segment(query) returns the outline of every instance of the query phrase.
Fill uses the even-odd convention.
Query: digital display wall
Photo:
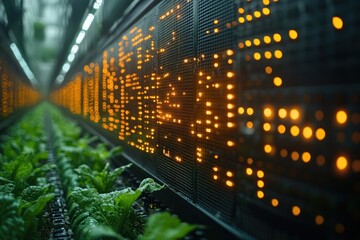
[[[360,66],[359,19],[360,2],[356,0],[339,1],[227,0],[163,0],[130,28],[121,34],[98,55],[84,65],[78,66],[75,74],[68,77],[67,83],[53,93],[53,101],[86,120],[97,124],[117,138],[126,149],[126,153],[182,195],[238,231],[259,239],[298,238],[303,235],[331,239],[348,239],[359,234],[356,225],[360,218],[359,206],[360,138],[360,88],[357,72]]]

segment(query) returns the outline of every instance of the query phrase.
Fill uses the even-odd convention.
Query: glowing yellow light
[[[303,130],[303,136],[308,139],[312,137],[313,133],[313,130],[309,127],[305,127]]]
[[[265,51],[264,55],[266,59],[271,59],[272,55],[273,54],[269,51]]]
[[[336,165],[339,170],[344,170],[346,169],[348,165],[348,161],[346,157],[342,156],[341,156],[339,157],[338,157],[336,161]]]
[[[244,114],[245,113],[245,109],[243,107],[239,107],[238,110],[239,115],[240,114]]]
[[[233,177],[233,173],[231,171],[227,171],[226,174],[228,177]]]
[[[287,116],[287,111],[283,108],[282,108],[278,110],[278,113],[279,117],[283,119],[284,118]]]
[[[262,191],[257,191],[257,197],[260,199],[264,198],[264,192]]]
[[[290,118],[294,120],[295,120],[299,119],[300,115],[300,114],[299,110],[295,109],[292,109],[290,112]]]
[[[339,30],[342,29],[344,24],[342,19],[340,17],[336,16],[335,15],[332,19],[332,23],[334,27],[334,28]]]
[[[263,178],[264,176],[264,172],[262,170],[258,170],[257,173],[258,178]]]
[[[218,33],[219,31],[218,27],[217,29],[216,27],[214,30],[214,33]]]
[[[230,100],[234,99],[235,96],[232,94],[227,94],[227,99]]]
[[[298,38],[298,34],[296,30],[289,30],[289,37],[294,40]]]
[[[219,22],[219,20],[214,20],[214,24],[218,24]]]
[[[263,8],[262,11],[264,15],[269,15],[270,13],[270,9],[268,8]]]
[[[299,216],[301,212],[301,211],[300,207],[296,206],[293,206],[292,209],[292,214],[295,216]]]
[[[265,108],[263,111],[264,116],[267,117],[271,117],[272,115],[272,110],[269,108]]]
[[[298,160],[300,156],[298,152],[295,151],[291,153],[291,156],[292,160],[297,161]]]
[[[295,137],[299,135],[300,131],[299,127],[295,126],[292,126],[290,129],[290,131],[291,135]]]
[[[286,127],[283,125],[279,125],[277,129],[279,130],[277,131],[281,134],[284,134],[286,130]]]
[[[213,179],[216,180],[218,180],[218,176],[217,175],[213,175]]]
[[[265,67],[265,71],[267,74],[271,74],[272,72],[272,68],[270,66],[266,66],[268,67]]]
[[[316,130],[315,134],[317,139],[321,141],[322,140],[325,138],[326,134],[325,130],[321,128],[320,128]]]
[[[308,163],[311,159],[311,154],[309,152],[305,152],[302,154],[302,158],[303,162]]]
[[[273,35],[274,42],[275,41],[276,42],[280,42],[281,40],[282,39],[280,34],[276,33]]]
[[[246,46],[249,47],[252,45],[252,44],[250,40],[246,40],[245,43]]]
[[[227,179],[226,184],[227,186],[232,187],[234,186],[234,183],[232,181],[228,180]]]
[[[260,60],[261,58],[261,54],[259,52],[255,52],[254,55],[253,55],[255,60]]]
[[[245,18],[243,17],[239,17],[238,19],[239,23],[244,23],[245,22]]]
[[[244,48],[244,43],[240,42],[238,45],[240,49]]]
[[[275,77],[273,80],[273,84],[278,87],[280,87],[282,84],[282,79],[279,77]]]
[[[252,15],[248,14],[247,16],[246,14],[246,20],[248,21],[252,21],[253,17],[252,19]]]
[[[254,45],[258,46],[258,44],[259,46],[261,42],[260,41],[258,38],[255,38],[253,41]]]
[[[243,8],[239,8],[238,11],[241,15],[242,14],[245,12]]]
[[[315,223],[318,225],[322,225],[324,222],[324,217],[320,215],[317,215],[315,218]]]
[[[252,114],[253,116],[254,112],[253,108],[249,107],[251,108],[247,108],[246,113],[247,111],[247,114],[251,116]]]
[[[266,44],[272,43],[271,42],[271,40],[270,36],[264,36],[263,39]]]
[[[214,54],[213,58],[214,56],[214,59],[216,59],[220,56],[218,54]]]
[[[248,121],[246,125],[248,129],[249,127],[250,129],[253,128],[254,124],[252,123],[254,122]]]
[[[260,180],[257,181],[257,185],[259,188],[263,188],[264,186],[264,181]]]
[[[218,63],[214,63],[214,67],[216,68],[220,65]]]
[[[273,207],[277,207],[279,204],[279,203],[277,199],[273,199],[272,198],[271,203]]]
[[[230,50],[226,50],[228,51],[226,52],[228,56],[232,56],[234,53],[234,51],[229,49]]]
[[[227,115],[228,118],[231,118],[235,117],[234,113],[230,112],[228,112]]]
[[[234,85],[230,84],[228,84],[227,87],[228,90],[232,90],[234,87]]]
[[[227,72],[227,77],[230,78],[234,77],[234,73],[232,72]]]
[[[263,4],[265,5],[269,5],[270,4],[270,0],[263,0]]]
[[[227,109],[232,109],[236,106],[233,104],[229,104],[231,103],[227,104]]]
[[[275,56],[275,58],[280,59],[282,58],[283,54],[281,50],[275,50],[274,54]]]
[[[264,151],[267,153],[271,153],[272,149],[272,146],[268,144],[267,143],[264,147]]]
[[[337,112],[336,115],[336,119],[339,124],[345,124],[347,120],[347,113],[345,111],[341,110]]]
[[[236,146],[234,145],[236,144],[232,141],[227,141],[227,145],[230,147]]]
[[[227,125],[228,128],[232,128],[235,127],[235,124],[231,122],[228,122]]]
[[[271,124],[267,123],[264,123],[263,126],[264,131],[270,131],[271,129]]]
[[[233,62],[233,60],[232,59],[228,59],[228,64],[232,64]]]
[[[254,14],[255,18],[260,18],[261,16],[261,12],[259,11],[255,11]]]
[[[250,168],[246,168],[246,174],[250,176],[251,175],[253,174],[253,170]]]

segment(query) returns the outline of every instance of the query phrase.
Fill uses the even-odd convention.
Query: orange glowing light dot
[[[234,99],[235,96],[232,94],[227,94],[227,99],[230,100]]]
[[[275,50],[274,54],[275,58],[280,59],[283,57],[283,54],[281,50]]]
[[[347,118],[347,113],[345,111],[341,110],[339,110],[336,114],[336,119],[339,124],[345,124],[347,120],[348,116]]]
[[[290,112],[290,117],[292,120],[296,120],[299,119],[300,115],[300,114],[299,110],[295,109],[292,109]]]
[[[278,131],[280,134],[284,134],[286,130],[286,127],[283,125],[279,125],[278,127]]]
[[[336,16],[335,15],[332,19],[332,23],[334,28],[338,30],[342,29],[344,25],[343,21],[340,17]]]
[[[217,175],[213,175],[213,179],[216,180],[218,180],[218,176]]]
[[[262,170],[258,170],[257,173],[257,177],[259,178],[263,178],[264,176],[264,172]]]
[[[228,128],[232,128],[235,127],[235,124],[231,122],[228,122],[227,125]]]
[[[257,181],[257,185],[259,188],[263,188],[264,186],[264,181],[260,180]]]
[[[266,66],[268,67],[265,67],[265,71],[267,74],[271,74],[273,70],[272,69],[270,66]]]
[[[227,144],[230,148],[231,147],[235,146],[235,142],[229,140],[228,142],[227,140]]]
[[[241,15],[242,14],[246,11],[242,8],[239,8],[238,11]]]
[[[321,215],[317,215],[315,218],[315,223],[318,225],[322,225],[324,222],[324,217]]]
[[[230,84],[228,84],[227,87],[228,90],[232,90],[234,87],[234,85]]]
[[[260,60],[261,58],[261,54],[259,52],[255,52],[254,55],[253,55],[255,60]]]
[[[315,134],[316,138],[320,141],[324,139],[326,137],[326,133],[324,129],[320,128],[316,130]]]
[[[227,179],[226,184],[228,187],[233,187],[234,185],[234,183],[232,181],[228,180]]]
[[[276,87],[280,87],[282,84],[283,83],[281,78],[280,77],[276,77],[273,79],[273,83]]]
[[[218,24],[219,22],[219,20],[214,20],[214,24]]]
[[[228,64],[232,64],[233,62],[233,60],[232,59],[228,59]]]
[[[245,18],[243,17],[239,17],[238,19],[239,23],[244,23],[245,22]]]
[[[218,59],[219,57],[219,55],[218,54],[214,54],[213,58],[214,56],[214,59]]]
[[[266,59],[271,59],[272,57],[272,53],[269,51],[265,51],[264,55]]]
[[[250,20],[251,22],[253,18],[252,15],[248,14],[247,16],[246,14],[246,20],[250,22]]]
[[[231,171],[227,171],[226,174],[228,177],[233,177],[233,173]]]
[[[277,199],[273,199],[271,200],[271,204],[273,207],[277,207],[279,205],[279,201]]]
[[[313,134],[313,129],[312,131],[311,127],[308,127],[308,126],[304,128],[303,131],[303,136],[307,139],[311,138]]]
[[[278,113],[279,117],[283,119],[284,118],[287,116],[287,112],[286,109],[282,108],[281,107],[278,111]]]
[[[300,132],[299,127],[295,126],[292,126],[290,129],[290,131],[291,135],[295,137],[299,135]]]
[[[301,210],[299,206],[293,206],[292,209],[292,214],[295,216],[299,216],[301,212]]]
[[[264,15],[269,15],[270,13],[270,9],[268,8],[263,8],[262,11]]]
[[[219,31],[218,27],[217,29],[216,27],[214,30],[214,33],[218,33]]]
[[[246,168],[246,174],[250,176],[251,175],[253,174],[253,170],[250,168]]]
[[[264,131],[270,131],[271,129],[271,124],[269,123],[264,123],[263,126]]]
[[[214,63],[214,67],[216,68],[220,66],[219,65],[218,63]]]
[[[246,40],[245,43],[246,46],[249,47],[252,45],[252,44],[250,40]]]
[[[248,121],[246,125],[248,129],[249,127],[249,129],[253,128],[254,124],[252,123],[254,122]]]
[[[305,152],[302,154],[302,158],[303,162],[308,163],[311,159],[311,154],[309,152]]]
[[[264,198],[264,192],[262,191],[257,191],[257,197],[260,199]]]
[[[232,109],[236,106],[233,104],[229,104],[231,103],[227,104],[227,109]]]
[[[290,39],[295,40],[298,38],[298,34],[296,30],[289,30],[289,35]]]
[[[253,41],[254,45],[259,46],[261,42],[260,41],[258,38],[255,38]]]
[[[266,44],[272,43],[271,42],[271,40],[270,36],[264,36],[263,39]]]
[[[235,74],[232,72],[227,72],[227,77],[230,78],[234,77]]]
[[[255,19],[256,18],[260,18],[261,16],[261,12],[259,11],[255,11],[254,14]]]
[[[270,4],[270,0],[264,0],[262,1],[264,5],[269,5]]]
[[[245,109],[243,107],[239,107],[238,109],[238,113],[241,115],[245,113]]]
[[[263,111],[264,116],[269,118],[270,117],[272,116],[272,110],[269,108],[265,108]]]
[[[276,33],[273,35],[274,42],[275,41],[276,42],[280,42],[281,40],[282,39],[280,34]]]
[[[272,151],[272,146],[268,144],[267,143],[264,147],[264,151],[267,153],[271,153]]]
[[[234,53],[234,51],[230,49],[229,50],[228,49],[226,53],[228,56],[232,56]]]
[[[346,169],[348,165],[348,161],[346,157],[342,156],[341,156],[337,158],[336,163],[336,167],[340,170],[342,171]]]
[[[254,112],[253,108],[249,107],[251,108],[247,108],[246,113],[247,111],[247,114],[251,116],[252,114],[253,116]]]

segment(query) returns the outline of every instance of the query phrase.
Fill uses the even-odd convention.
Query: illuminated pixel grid
[[[147,167],[177,191],[221,219],[257,238],[262,239],[306,234],[302,228],[310,229],[317,237],[337,236],[346,238],[354,234],[356,217],[359,212],[355,195],[360,192],[356,184],[359,180],[360,164],[359,148],[360,136],[359,82],[352,77],[359,65],[359,33],[353,32],[359,16],[347,9],[360,6],[357,1],[334,2],[322,1],[243,0],[235,1],[175,0],[162,2],[121,35],[97,57],[77,72],[67,84],[53,94],[54,101],[72,112],[100,125],[128,146],[129,155],[144,152],[137,161]]]

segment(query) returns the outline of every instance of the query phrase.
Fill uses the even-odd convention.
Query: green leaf
[[[144,191],[152,193],[151,192],[162,190],[160,189],[164,188],[164,185],[161,185],[157,183],[151,178],[146,178],[141,182],[139,187],[138,189],[143,192]]]
[[[157,213],[150,216],[148,220],[144,234],[138,239],[143,240],[162,240],[164,239],[169,240],[173,240],[180,239],[184,237],[189,233],[198,227],[197,225],[191,225],[186,223],[182,223],[177,217],[173,216],[166,212],[162,213]]]
[[[91,234],[91,239],[111,239],[122,240],[126,240],[126,238],[125,238],[110,228],[102,225],[97,225],[93,227],[89,233]]]
[[[41,197],[41,196],[54,191],[54,189],[53,185],[47,184],[46,185],[40,186],[30,186],[23,190],[20,196],[20,198],[28,202],[34,201]]]
[[[25,223],[24,221],[18,213],[19,203],[16,199],[11,196],[0,195],[0,238],[1,240],[10,239],[22,239],[23,236],[25,231]]]
[[[12,195],[12,193],[15,187],[15,185],[11,183],[8,183],[4,185],[0,185],[0,196],[1,194],[4,195]]]

